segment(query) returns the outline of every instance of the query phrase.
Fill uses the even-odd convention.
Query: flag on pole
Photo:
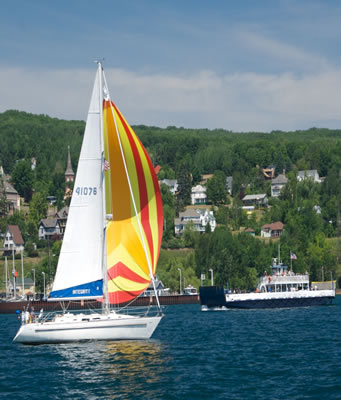
[[[104,160],[104,171],[106,171],[110,170],[110,166],[109,162],[105,159]]]
[[[295,253],[291,252],[290,251],[290,256],[291,260],[297,260],[297,257]]]

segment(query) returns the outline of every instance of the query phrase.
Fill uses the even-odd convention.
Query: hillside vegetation
[[[298,256],[293,265],[294,271],[309,272],[314,280],[321,279],[321,267],[325,272],[325,277],[340,276],[340,250],[339,241],[341,230],[340,216],[341,184],[341,130],[312,128],[306,131],[284,132],[278,131],[269,133],[253,132],[238,133],[220,129],[213,130],[170,127],[164,129],[139,125],[133,127],[150,154],[154,165],[160,165],[159,179],[178,179],[179,192],[176,198],[162,185],[165,226],[158,273],[164,284],[175,291],[179,289],[179,267],[187,283],[198,285],[202,273],[209,277],[209,268],[213,269],[215,282],[245,289],[254,287],[258,276],[270,267],[272,257],[278,256],[279,243],[282,260],[290,264],[290,250]],[[8,111],[0,115],[0,161],[5,173],[11,175],[12,183],[29,208],[28,215],[24,212],[9,216],[3,211],[0,184],[0,231],[4,231],[8,223],[19,225],[28,249],[32,250],[32,244],[37,242],[37,228],[40,219],[47,215],[47,195],[56,196],[58,208],[64,206],[65,172],[68,146],[70,146],[73,168],[75,173],[85,125],[84,121],[68,121],[16,111]],[[214,211],[218,226],[214,232],[207,231],[202,235],[189,228],[180,239],[174,235],[174,218],[190,201],[191,186],[198,184],[203,174],[215,174],[206,185],[210,203],[207,207]],[[270,196],[271,183],[264,179],[262,168],[275,165],[277,175],[284,171],[289,181],[279,198],[270,199],[269,208],[256,210],[250,217],[240,209],[241,199],[245,194],[265,193]],[[253,228],[258,235],[262,224],[280,221],[285,224],[285,231],[279,241],[263,241],[244,233],[245,228]],[[319,184],[308,180],[299,183],[296,178],[297,171],[316,169],[324,182]],[[225,176],[233,176],[232,196],[226,195]],[[37,162],[35,171],[30,168],[33,157]],[[38,268],[45,268],[47,263],[43,260]],[[168,250],[181,248],[192,249],[180,251]],[[320,207],[321,213],[316,213],[316,206]]]

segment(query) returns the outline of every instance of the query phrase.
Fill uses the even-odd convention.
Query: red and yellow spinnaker
[[[106,173],[106,214],[112,214],[112,220],[108,223],[106,232],[107,252],[108,290],[109,303],[118,304],[132,300],[140,294],[149,286],[151,279],[148,264],[148,259],[153,276],[155,275],[161,243],[163,227],[163,216],[161,194],[157,178],[151,161],[144,147],[132,129],[113,102],[105,99],[103,111],[104,127],[105,159],[109,162],[110,168]]]

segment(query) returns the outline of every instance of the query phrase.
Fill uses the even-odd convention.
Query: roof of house
[[[206,187],[201,185],[197,185],[193,187],[192,188],[191,190],[193,194],[194,193],[206,192]]]
[[[279,174],[276,178],[272,179],[272,184],[286,184],[288,182],[288,178],[284,175],[286,174]]]
[[[252,195],[247,195],[242,199],[243,201],[246,200],[258,200],[263,199],[268,196],[265,194],[250,194]]]
[[[196,218],[200,218],[200,210],[198,213],[198,210],[191,208],[187,208],[184,212],[181,212],[180,211],[179,216],[180,219],[185,217],[189,218],[190,217]]]
[[[154,170],[157,175],[160,171],[162,167],[159,165],[158,165],[154,167]]]
[[[19,227],[16,225],[8,225],[8,231],[12,234],[13,238],[13,242],[17,245],[23,245],[24,243],[24,241],[21,234]]]
[[[177,180],[175,179],[165,179],[161,180],[161,183],[163,183],[167,185],[168,186],[173,187],[177,185]]]
[[[69,212],[69,208],[70,207],[66,206],[64,207],[55,214],[55,217],[58,218],[67,218]]]
[[[308,177],[312,177],[317,174],[318,174],[317,170],[315,169],[313,170],[304,170],[298,171],[298,172],[297,176],[302,177],[306,176]]]
[[[266,224],[261,227],[261,229],[266,230],[283,230],[284,226],[284,224],[282,222],[278,221],[277,222],[270,224]]]
[[[4,182],[5,192],[9,194],[18,194],[18,192],[16,190],[8,181],[4,180]]]
[[[244,231],[247,232],[255,232],[255,230],[251,228],[248,228]]]
[[[46,219],[41,219],[40,224],[41,224],[46,228],[52,228],[56,227],[56,226],[58,222],[57,218],[44,218]]]

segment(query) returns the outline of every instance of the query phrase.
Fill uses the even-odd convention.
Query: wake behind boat
[[[260,278],[256,291],[248,293],[239,293],[234,291],[228,290],[218,286],[200,287],[200,299],[202,311],[215,310],[220,310],[234,308],[245,309],[268,308],[285,308],[324,305],[330,304],[335,297],[336,289],[336,281],[314,283],[310,284],[308,274],[296,274],[288,270],[288,266],[282,263],[277,264],[277,260],[274,259],[271,276],[266,274]]]
[[[23,343],[55,343],[84,340],[146,339],[151,337],[162,317],[159,301],[157,297],[157,309],[155,315],[145,314],[127,314],[126,309],[111,309],[113,305],[125,304],[131,302],[143,292],[152,281],[156,295],[154,278],[160,249],[163,226],[163,217],[161,195],[156,175],[149,156],[134,132],[110,98],[101,62],[99,62],[91,99],[65,233],[52,290],[48,300],[64,302],[79,300],[101,299],[103,306],[101,311],[93,311],[77,314],[67,312],[67,305],[61,314],[41,314],[36,319],[27,311],[22,314],[22,324],[13,341]]]

